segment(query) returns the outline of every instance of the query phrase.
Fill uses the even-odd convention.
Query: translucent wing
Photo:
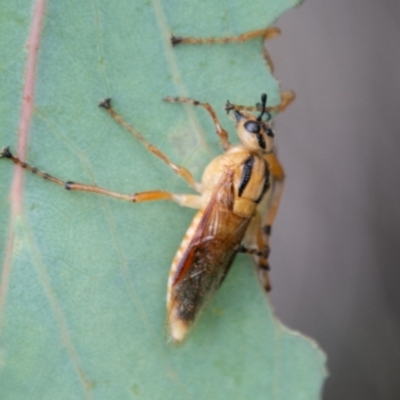
[[[210,200],[202,216],[197,228],[178,265],[172,280],[171,297],[168,305],[169,323],[172,340],[181,341],[191,325],[223,281],[237,252],[237,247],[241,242],[248,226],[250,219],[241,217],[233,213],[234,191],[231,172],[227,172],[216,187]]]

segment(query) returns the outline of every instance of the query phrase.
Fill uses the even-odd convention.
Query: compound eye
[[[267,136],[271,137],[272,138],[274,137],[274,133],[271,128],[268,128],[266,131]]]
[[[254,121],[247,121],[244,125],[245,128],[248,132],[253,133],[260,133],[260,126],[258,122]]]

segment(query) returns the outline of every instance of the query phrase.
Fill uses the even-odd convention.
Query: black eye
[[[260,131],[260,126],[258,122],[254,121],[247,121],[244,125],[245,129],[249,132],[252,133],[259,133]]]
[[[274,133],[271,128],[269,128],[266,130],[266,134],[270,137],[274,137]]]

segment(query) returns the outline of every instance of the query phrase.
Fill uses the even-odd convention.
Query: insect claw
[[[111,98],[107,98],[103,100],[99,103],[99,107],[101,107],[107,110],[111,109]]]
[[[3,148],[0,153],[0,158],[12,158],[12,153],[10,152],[10,148],[8,145],[7,147]]]
[[[170,39],[171,41],[172,46],[174,46],[182,42],[183,39],[180,37],[179,37],[172,35]]]
[[[227,114],[234,109],[234,107],[230,102],[228,99],[227,102],[225,106],[225,111],[226,109]]]

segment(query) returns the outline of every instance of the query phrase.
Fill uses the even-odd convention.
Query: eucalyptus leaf
[[[3,297],[0,338],[0,399],[283,399],[318,399],[326,372],[324,355],[313,342],[285,328],[276,318],[259,284],[248,256],[239,254],[226,281],[184,344],[175,348],[165,341],[165,294],[170,263],[195,212],[167,202],[133,204],[87,193],[71,192],[28,173],[24,174],[23,212],[13,217],[9,197],[14,168],[8,161],[0,160],[0,256],[2,261]],[[47,1],[42,30],[35,86],[34,112],[29,135],[27,161],[61,179],[94,184],[123,193],[160,189],[181,193],[192,192],[185,183],[96,105],[100,100],[111,96],[115,107],[144,137],[163,151],[175,162],[190,169],[198,180],[206,164],[222,151],[209,116],[202,109],[163,102],[162,97],[182,95],[208,102],[216,109],[222,124],[229,130],[232,141],[237,141],[233,123],[226,116],[223,108],[226,101],[251,105],[258,101],[262,91],[268,93],[268,104],[279,103],[279,86],[263,59],[261,37],[239,44],[170,46],[170,33],[183,36],[229,36],[271,25],[281,13],[300,2],[293,0],[235,0],[228,3],[208,0],[187,3],[180,1]],[[27,53],[25,46],[30,30],[33,5],[21,1],[2,2],[0,17],[1,58],[0,65],[0,116],[2,123],[0,146],[16,147]]]

